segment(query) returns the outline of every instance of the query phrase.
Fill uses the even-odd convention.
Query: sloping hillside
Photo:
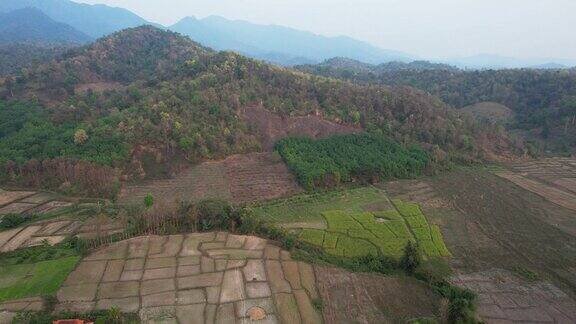
[[[258,151],[269,144],[241,113],[245,107],[259,105],[283,118],[316,115],[331,123],[333,128],[363,129],[375,134],[388,136],[405,145],[418,144],[430,151],[436,162],[452,157],[469,160],[486,157],[486,150],[494,151],[493,142],[503,143],[496,150],[508,150],[505,134],[478,127],[474,122],[430,96],[411,88],[395,88],[357,85],[332,79],[317,77],[269,65],[230,52],[215,52],[205,48],[185,37],[149,26],[144,26],[116,33],[89,46],[69,51],[56,61],[5,80],[0,89],[0,96],[5,99],[39,100],[44,109],[24,109],[8,102],[5,109],[12,120],[34,118],[35,122],[13,125],[0,141],[0,154],[2,161],[17,161],[17,165],[32,159],[74,158],[121,168],[127,177],[140,177],[146,164],[163,165],[180,161],[195,162],[207,159],[223,158],[232,154]],[[99,91],[90,90],[87,84],[99,84]],[[48,140],[53,141],[52,145],[33,145]],[[19,115],[33,111],[29,117]]]
[[[89,42],[91,38],[85,34],[64,23],[56,22],[39,10],[34,8],[25,8],[6,13],[0,14],[0,43],[39,43],[43,44],[48,43],[67,43],[80,44]]]

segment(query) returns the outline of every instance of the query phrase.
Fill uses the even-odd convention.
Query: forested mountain
[[[23,68],[30,68],[50,61],[73,47],[72,45],[52,44],[32,44],[15,43],[11,44],[0,44],[0,77],[5,75],[17,73]]]
[[[221,157],[235,153],[260,150],[259,136],[239,117],[240,108],[259,103],[268,110],[285,116],[320,115],[327,120],[363,128],[373,134],[384,135],[403,144],[419,144],[431,154],[437,163],[449,159],[472,160],[509,152],[513,146],[501,130],[479,125],[472,120],[447,107],[439,100],[409,87],[393,88],[370,85],[357,85],[347,82],[305,74],[269,65],[229,52],[215,52],[205,48],[185,37],[149,26],[144,26],[119,32],[82,48],[72,50],[50,63],[5,79],[0,88],[2,120],[9,120],[0,139],[0,165],[9,166],[3,174],[14,174],[17,165],[27,165],[32,161],[71,158],[119,168],[126,177],[138,176],[143,152],[150,152],[158,163],[181,159],[192,161]]]
[[[34,8],[24,8],[5,13],[0,13],[0,44],[13,43],[26,43],[49,44],[53,43],[76,44],[86,43],[92,40],[90,37],[68,25],[54,21],[49,17],[39,10]]]
[[[28,8],[36,8],[40,10],[55,21],[67,24],[87,35],[93,38],[97,38],[126,28],[149,24],[146,20],[125,9],[119,8],[115,8],[104,5],[91,5],[78,3],[67,0],[2,0],[0,3],[0,11],[5,13],[19,9]]]
[[[381,49],[364,42],[347,37],[327,37],[276,25],[258,25],[243,21],[234,21],[216,16],[212,16],[202,19],[191,17],[185,18],[168,28],[188,36],[206,46],[219,50],[233,50],[252,57],[284,65],[291,65],[309,63],[317,63],[335,56],[347,57],[369,63],[379,63],[393,61],[412,61],[410,55],[396,51]]]
[[[494,102],[502,104],[512,109],[516,117],[512,127],[527,132],[528,138],[544,140],[538,145],[543,145],[542,150],[551,149],[565,151],[572,151],[576,149],[576,69],[566,70],[544,70],[522,69],[469,71],[450,68],[426,69],[383,69],[379,66],[364,65],[360,67],[351,65],[333,64],[326,62],[324,64],[301,66],[297,69],[306,72],[353,81],[362,84],[375,84],[395,86],[411,86],[428,92],[433,95],[437,96],[450,105],[459,108],[482,102]]]

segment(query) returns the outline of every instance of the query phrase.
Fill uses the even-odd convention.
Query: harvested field
[[[27,197],[31,196],[36,192],[22,191],[0,191],[0,206],[4,206],[15,201],[17,201]]]
[[[346,189],[320,193],[304,193],[287,198],[254,205],[254,209],[255,215],[265,222],[275,224],[298,223],[305,225],[310,223],[316,225],[310,228],[317,228],[319,224],[325,224],[325,219],[321,213],[331,210],[338,210],[350,212],[360,212],[372,210],[376,206],[385,207],[379,210],[393,208],[386,195],[383,191],[373,187],[359,187],[361,188]],[[306,225],[301,228],[308,228]]]
[[[573,306],[576,295],[576,219],[574,211],[560,206],[507,180],[494,175],[486,170],[460,170],[417,181],[398,181],[382,185],[392,197],[412,198],[412,201],[438,199],[444,204],[421,204],[430,222],[439,225],[445,241],[453,256],[449,261],[455,273],[454,283],[478,293],[480,298],[479,312],[485,323],[530,322],[526,315],[533,316],[533,320],[541,319],[546,322],[572,323],[574,316]],[[510,273],[519,269],[537,274],[534,282],[528,282]],[[550,295],[555,293],[559,298]]]
[[[352,273],[337,268],[315,267],[318,288],[324,304],[323,313],[325,323],[405,323],[412,319],[421,318],[442,318],[440,313],[441,305],[441,299],[420,282],[408,277],[381,276],[372,274]]]
[[[544,282],[527,282],[508,271],[500,269],[495,269],[464,275],[458,275],[451,280],[453,284],[470,289],[478,293],[478,314],[488,323],[514,322],[521,323],[576,323],[576,302],[552,284]]]
[[[454,257],[452,264],[459,273],[466,273],[500,268],[511,269],[521,267],[536,272],[543,280],[548,280],[573,297],[576,296],[576,278],[573,274],[573,270],[576,266],[576,219],[574,211],[555,204],[509,181],[484,171],[462,170],[436,177],[431,179],[432,186],[443,198],[450,201],[455,209],[443,211],[439,221],[442,227],[445,240]]]
[[[497,175],[512,182],[521,187],[534,193],[535,193],[560,206],[576,211],[576,195],[548,185],[544,183],[533,180],[512,172],[498,172]]]
[[[145,196],[148,194],[153,194],[155,200],[170,203],[176,201],[195,201],[212,198],[229,200],[231,195],[227,181],[225,164],[222,160],[215,162],[205,162],[185,170],[173,178],[169,179],[155,180],[147,181],[141,184],[128,184],[123,187],[120,194],[119,202],[124,203],[133,203],[142,204]]]
[[[254,153],[231,156],[225,160],[226,172],[231,193],[232,201],[239,203],[252,202],[272,199],[294,195],[302,191],[301,187],[297,183],[294,177],[280,158],[276,154],[270,153]]]
[[[57,211],[72,204],[69,202],[58,200],[57,196],[53,194],[44,192],[22,191],[10,191],[0,190],[0,220],[4,214],[19,214],[23,213],[30,214],[45,214],[51,211]]]
[[[276,141],[287,136],[307,136],[313,138],[322,138],[337,134],[341,134],[358,133],[362,131],[361,129],[335,123],[325,120],[318,116],[283,117],[273,113],[260,106],[251,106],[243,109],[240,114],[242,119],[249,125],[255,128],[260,137],[264,149],[271,151]]]
[[[123,188],[119,199],[120,203],[142,203],[145,196],[149,193],[157,200],[170,203],[176,201],[198,201],[204,199],[216,198],[238,203],[267,200],[294,194],[302,190],[282,161],[272,153],[250,153],[252,154],[234,155],[222,161],[212,162],[205,162],[184,171],[172,179],[147,181],[143,184],[135,185],[128,185]]]

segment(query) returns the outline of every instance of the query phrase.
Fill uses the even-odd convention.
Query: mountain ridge
[[[285,65],[293,65],[293,63],[304,63],[319,62],[335,56],[346,56],[369,62],[380,63],[394,60],[409,61],[413,59],[411,55],[396,51],[381,49],[368,43],[344,36],[329,37],[278,25],[266,25],[256,24],[241,20],[231,20],[218,16],[210,16],[200,19],[189,15],[168,28],[172,30],[188,36],[208,46],[218,50],[234,50],[249,56]],[[274,55],[287,57],[284,61],[273,59]],[[293,60],[292,64],[285,64],[287,59]],[[298,58],[307,59],[307,62]]]
[[[66,24],[55,21],[36,8],[28,8],[19,9],[5,13],[0,13],[0,43],[31,43],[48,44],[52,43],[75,44],[83,44],[92,40],[91,37],[81,32]]]

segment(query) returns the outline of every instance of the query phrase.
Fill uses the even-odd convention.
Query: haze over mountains
[[[336,37],[327,37],[286,27],[273,25],[260,25],[238,20],[229,20],[215,15],[201,19],[190,16],[169,27],[163,27],[186,35],[206,46],[219,50],[232,50],[248,56],[282,65],[315,64],[334,57],[344,57],[372,64],[379,64],[393,61],[408,62],[418,59],[410,54],[379,48],[368,43],[344,36]],[[30,11],[28,15],[23,12],[12,12],[17,9],[36,8],[56,22],[68,25],[67,37],[55,27],[46,29],[50,31],[54,30],[60,36],[55,38],[52,32],[46,33],[44,41],[51,42],[63,39],[67,42],[83,43],[89,40],[83,34],[93,39],[98,38],[123,29],[149,24],[161,27],[125,9],[101,5],[82,4],[67,0],[3,0],[0,4],[0,13],[4,13],[3,19],[20,21],[19,32],[10,31],[11,35],[19,34],[19,38],[10,41],[18,42],[25,41],[38,41],[43,34],[38,35],[38,24],[45,20]],[[450,64],[462,68],[480,69],[487,68],[562,68],[576,65],[576,61],[556,59],[540,59],[524,60],[484,54],[470,57],[450,59],[438,59],[433,62]],[[65,25],[58,25],[61,30]]]
[[[0,13],[0,43],[26,42],[57,43],[61,43],[82,44],[91,41],[91,37],[81,32],[66,24],[57,22],[53,20],[41,11],[35,8],[26,8],[13,11],[9,13]]]

